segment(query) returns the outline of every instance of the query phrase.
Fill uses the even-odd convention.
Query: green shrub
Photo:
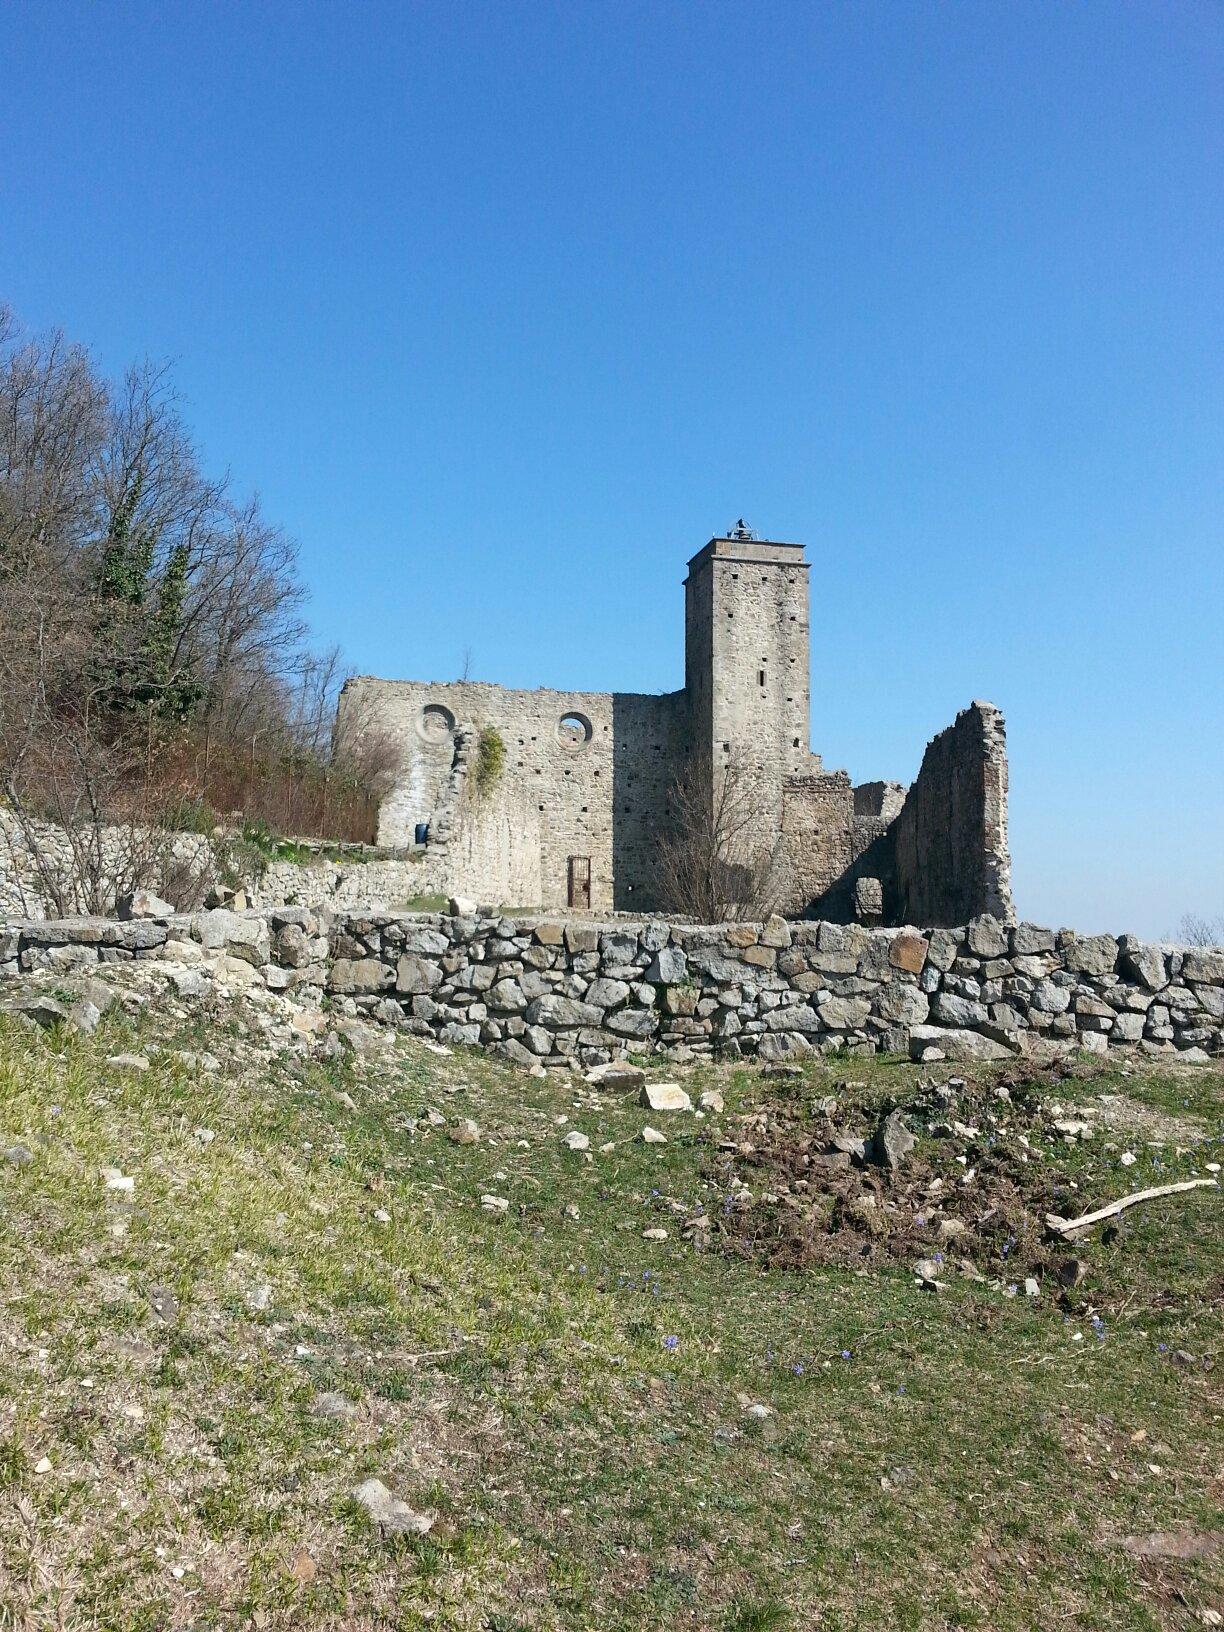
[[[174,831],[208,835],[221,824],[221,817],[214,807],[202,796],[182,797],[168,808],[164,817],[164,825]]]
[[[505,761],[505,744],[500,734],[495,728],[485,727],[479,731],[474,772],[475,785],[478,793],[483,795],[495,785],[503,770]]]

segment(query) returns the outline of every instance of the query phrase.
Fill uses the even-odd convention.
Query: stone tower
[[[727,536],[713,538],[689,561],[686,581],[686,688],[691,714],[691,748],[697,766],[708,766],[713,777],[721,765],[734,765],[753,781],[763,821],[780,824],[784,777],[810,774],[814,768],[809,735],[809,573],[801,544],[757,539],[742,521]]]

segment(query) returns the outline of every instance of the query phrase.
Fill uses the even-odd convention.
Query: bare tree
[[[1224,914],[1209,918],[1191,913],[1183,916],[1174,935],[1169,938],[1177,944],[1192,947],[1205,947],[1224,946]]]
[[[342,670],[337,652],[312,652],[301,612],[305,598],[294,541],[262,515],[257,497],[237,501],[226,480],[203,475],[166,368],[140,363],[116,383],[103,380],[86,352],[57,333],[26,340],[4,308],[0,311],[0,781],[32,840],[44,818],[83,834],[87,810],[106,822],[155,805],[208,823],[210,811],[240,812],[264,824],[306,822],[305,833],[339,820],[343,836],[364,836],[372,825],[376,797],[367,777],[381,774],[386,754],[368,733],[359,753],[338,754],[330,723]],[[98,870],[80,855],[77,873]]]
[[[0,816],[0,840],[6,848],[15,880],[30,886],[27,911],[44,902],[60,916],[112,912],[117,898],[152,884],[164,890],[173,879],[176,905],[197,905],[212,864],[208,846],[201,841],[193,859],[175,851],[175,837],[165,829],[160,793],[136,738],[113,738],[102,731],[94,697],[79,696],[69,708],[55,694],[57,651],[46,639],[47,616],[35,612],[34,663],[23,648],[0,648],[0,780],[4,809]]]
[[[776,910],[780,895],[775,848],[762,836],[769,833],[753,780],[740,765],[726,763],[704,776],[701,767],[692,765],[672,784],[668,794],[668,824],[656,843],[656,887],[664,910],[705,923],[764,919]]]

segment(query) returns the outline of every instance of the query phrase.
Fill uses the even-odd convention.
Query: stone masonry
[[[825,922],[691,926],[652,920],[600,922],[484,914],[428,915],[283,907],[242,913],[220,909],[162,919],[27,921],[0,926],[0,979],[60,986],[71,976],[137,960],[155,961],[184,996],[200,997],[257,983],[311,1008],[327,996],[342,1008],[447,1043],[486,1046],[521,1064],[592,1065],[631,1053],[753,1055],[774,1060],[833,1050],[906,1052],[917,1060],[1053,1059],[1075,1048],[1101,1053],[1124,1047],[1192,1063],[1224,1053],[1224,949],[1161,948],[1127,936],[1084,936],[981,916],[962,927],[879,929]]]
[[[401,755],[398,776],[380,811],[379,844],[411,847],[420,833],[435,876],[447,892],[508,905],[640,913],[661,911],[654,864],[658,838],[669,822],[669,789],[684,775],[709,792],[726,765],[751,787],[763,848],[774,855],[787,916],[955,924],[986,910],[1009,922],[1013,917],[1007,844],[1007,773],[1002,715],[988,703],[976,703],[930,745],[913,788],[892,781],[854,785],[845,771],[826,771],[810,746],[808,564],[801,544],[757,539],[743,524],[711,540],[690,560],[685,585],[685,684],[665,695],[511,690],[487,683],[351,679],[341,696],[336,732],[390,736]],[[505,753],[501,773],[480,787],[473,766],[482,733],[497,734]]]

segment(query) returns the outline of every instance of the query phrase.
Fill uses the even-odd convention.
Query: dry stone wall
[[[43,918],[57,910],[45,884],[48,875],[59,882],[63,894],[80,897],[83,891],[79,883],[80,852],[88,851],[106,906],[113,906],[117,895],[129,887],[133,873],[153,856],[161,873],[171,869],[188,884],[208,879],[213,870],[211,846],[207,837],[192,833],[153,833],[124,826],[106,827],[80,835],[75,846],[66,831],[48,822],[34,822],[24,828],[9,810],[0,809],[0,918]],[[84,902],[70,899],[68,904],[80,907]],[[153,881],[160,886],[163,881],[159,876]]]
[[[825,923],[699,926],[647,920],[586,921],[492,915],[451,916],[283,907],[242,913],[219,910],[158,920],[83,919],[12,923],[0,930],[0,978],[65,973],[137,959],[159,959],[183,993],[204,995],[218,983],[258,981],[311,1005],[326,997],[348,1009],[444,1042],[489,1046],[521,1064],[597,1063],[628,1052],[727,1053],[782,1059],[815,1051],[900,1051],[922,1061],[1051,1057],[1076,1047],[1100,1053],[1123,1047],[1199,1062],[1224,1053],[1224,949],[1173,949],[1105,935],[1086,937],[982,916],[959,928],[880,930]]]

